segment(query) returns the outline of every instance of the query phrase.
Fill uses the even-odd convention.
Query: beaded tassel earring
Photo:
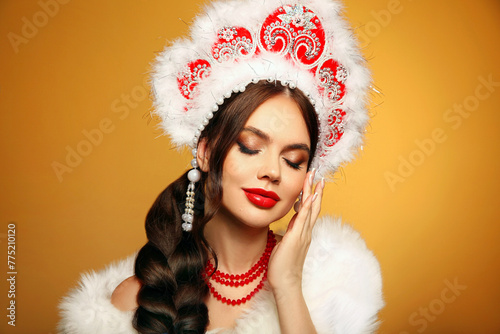
[[[194,215],[195,191],[195,185],[201,178],[201,172],[197,169],[198,165],[196,158],[197,150],[193,148],[193,154],[194,158],[192,159],[191,164],[193,168],[188,173],[188,179],[190,182],[187,189],[186,194],[186,199],[184,213],[182,217],[183,222],[181,226],[184,231],[189,232],[192,230],[192,224],[194,219]]]

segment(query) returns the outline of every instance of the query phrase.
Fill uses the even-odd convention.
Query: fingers
[[[313,227],[318,217],[321,210],[321,207],[323,192],[325,185],[325,181],[323,177],[322,180],[316,184],[315,190],[312,201],[311,212],[311,221],[310,219],[311,229]]]
[[[305,202],[300,210],[309,211],[310,215],[307,220],[304,221],[304,229],[311,231],[314,225],[321,210],[321,206],[324,187],[325,183],[324,179],[317,183],[314,189],[314,193],[310,195],[310,201],[306,206]]]
[[[307,198],[305,198],[300,210],[297,214],[296,223],[295,225],[301,224],[301,228],[299,229],[303,230],[307,227],[311,216],[312,211],[311,211],[313,203],[313,199],[314,195],[310,194]]]
[[[294,206],[296,213],[293,217],[288,227],[287,231],[292,229],[295,225],[297,231],[295,232],[302,234],[303,232],[310,234],[320,212],[323,193],[323,190],[325,186],[325,182],[324,178],[314,186],[313,181],[316,171],[314,169],[308,173],[304,182],[301,198]],[[314,193],[311,192],[314,187]]]
[[[293,229],[294,232],[300,233],[304,228],[306,220],[310,218],[311,211],[312,195],[310,195],[306,198],[304,198],[304,203],[301,204],[299,209],[295,215],[293,216],[288,225],[287,234],[289,230],[291,233]]]
[[[303,188],[299,196],[298,201],[294,205],[294,210],[298,213],[306,200],[312,193],[313,185],[313,181],[316,174],[316,170],[314,169],[307,173],[303,184]],[[325,184],[324,178],[322,178],[321,181],[316,184],[315,189],[313,196],[313,202],[315,202],[318,197],[322,198],[323,191]],[[316,210],[318,214],[321,207],[320,203],[319,205],[315,205]]]
[[[316,170],[314,167],[310,172],[306,174],[306,178],[304,181],[304,183],[302,191],[302,204],[306,203],[305,202],[305,201],[311,193],[312,191],[313,182],[316,171]]]
[[[298,199],[298,200],[294,205],[294,211],[299,212],[302,206],[311,193],[312,191],[314,177],[316,172],[316,168],[312,168],[314,169],[307,173],[303,183],[303,187]]]

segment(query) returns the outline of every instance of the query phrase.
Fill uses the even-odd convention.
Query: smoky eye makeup
[[[308,156],[307,154],[299,153],[292,153],[294,154],[285,155],[283,158],[289,166],[293,168],[298,170],[302,169],[304,165],[308,160]]]
[[[247,154],[256,154],[260,152],[260,148],[262,143],[262,139],[257,135],[250,131],[243,131],[240,135],[236,142],[239,148],[240,152]]]
[[[238,140],[237,143],[238,146],[241,153],[248,154],[252,155],[255,154],[259,153],[259,150],[251,149],[245,145],[242,141]]]
[[[301,162],[297,163],[295,163],[287,159],[285,159],[286,163],[292,168],[298,170],[302,169]]]

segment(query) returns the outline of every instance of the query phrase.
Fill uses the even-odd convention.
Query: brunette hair
[[[221,182],[223,162],[229,150],[235,143],[246,122],[254,110],[264,102],[272,97],[283,94],[292,98],[297,104],[303,115],[310,137],[310,150],[309,167],[316,149],[318,137],[318,120],[314,108],[304,94],[298,89],[291,89],[277,82],[262,81],[248,85],[245,92],[232,95],[214,116],[200,136],[200,141],[205,139],[209,156],[209,173],[202,172],[201,180],[197,183],[195,211],[192,232],[185,232],[181,230],[183,208],[188,184],[187,172],[172,183],[160,194],[147,214],[145,226],[148,241],[139,251],[135,264],[135,276],[143,283],[137,297],[138,306],[133,321],[134,328],[140,333],[166,333],[170,334],[205,333],[209,321],[207,308],[204,301],[209,292],[208,288],[202,276],[209,254],[216,258],[203,234],[204,228],[217,211],[222,199],[222,187]]]

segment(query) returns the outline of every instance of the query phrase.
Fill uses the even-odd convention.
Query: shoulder
[[[124,281],[128,282],[123,285],[133,285],[132,279],[126,280],[134,274],[134,268],[135,254],[123,260],[113,263],[102,270],[98,271],[92,271],[82,274],[78,285],[74,288],[64,297],[59,305],[61,319],[58,325],[59,332],[76,334],[83,333],[111,333],[122,334],[137,333],[132,326],[133,311],[121,311],[111,303],[111,297],[116,288]]]
[[[135,276],[131,276],[123,281],[116,287],[111,296],[111,303],[118,309],[122,311],[129,311],[134,310],[138,307],[137,300],[137,295],[142,285],[138,278]]]
[[[360,234],[347,224],[343,224],[340,219],[324,216],[319,219],[314,227],[312,240],[304,266],[304,294],[311,302],[307,304],[316,311],[311,311],[311,316],[322,322],[328,322],[335,325],[335,332],[341,333],[348,332],[372,332],[377,326],[377,313],[384,305],[382,294],[382,280],[380,266],[377,259],[373,253],[367,246]]]

